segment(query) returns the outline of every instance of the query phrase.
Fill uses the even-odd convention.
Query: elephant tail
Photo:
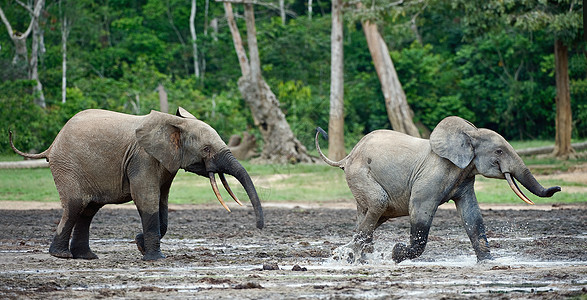
[[[343,166],[346,160],[346,157],[341,160],[337,162],[334,161],[330,159],[322,152],[318,142],[319,134],[323,134],[321,135],[326,139],[328,139],[328,135],[322,128],[318,127],[316,129],[315,144],[319,154],[323,161],[329,165],[335,167],[344,168]]]
[[[48,150],[45,150],[44,152],[37,154],[31,154],[23,152],[19,150],[14,146],[12,138],[12,132],[13,131],[9,130],[9,140],[11,148],[18,154],[24,157],[32,159],[37,159],[46,158],[48,161],[47,152],[48,154]]]

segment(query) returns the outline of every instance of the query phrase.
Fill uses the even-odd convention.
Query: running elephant
[[[346,157],[337,162],[328,159],[321,151],[318,142],[318,133],[327,134],[319,127],[315,139],[316,146],[322,159],[328,164],[344,170],[348,185],[357,203],[357,230],[351,242],[334,250],[335,258],[346,259],[350,262],[360,261],[364,253],[371,250],[374,230],[388,219],[408,215],[411,227],[409,246],[398,242],[392,250],[392,258],[397,263],[420,256],[425,249],[431,224],[438,206],[450,200],[454,201],[474,250],[479,261],[492,259],[483,221],[474,190],[475,175],[479,174],[491,178],[506,179],[513,191],[525,202],[533,204],[518,188],[514,178],[531,192],[540,197],[549,197],[562,189],[557,186],[546,189],[540,185],[510,144],[500,134],[488,129],[479,129],[464,119],[452,116],[441,121],[431,134],[430,140],[416,138],[391,130],[378,130],[364,136]]]
[[[168,223],[168,197],[171,184],[178,170],[182,169],[209,178],[214,192],[223,206],[230,211],[219,194],[215,178],[216,172],[232,197],[241,205],[228,186],[224,174],[232,175],[242,184],[254,208],[257,228],[261,229],[264,224],[262,207],[251,178],[241,164],[236,160],[215,130],[207,124],[197,119],[183,108],[179,108],[176,115],[153,111],[145,116],[137,116],[102,110],[86,110],[77,114],[67,122],[48,149],[39,154],[26,154],[15,148],[10,132],[10,145],[16,153],[29,158],[47,158],[64,210],[49,250],[50,255],[62,258],[98,259],[89,246],[89,229],[92,219],[99,209],[107,204],[117,204],[133,201],[137,207],[142,223],[143,232],[136,236],[137,245],[143,256],[143,260],[157,260],[165,257],[160,250],[160,239],[166,234]]]

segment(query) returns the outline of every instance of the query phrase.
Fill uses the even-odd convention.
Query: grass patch
[[[243,166],[247,169],[252,178],[262,202],[291,201],[309,203],[339,201],[355,202],[348,187],[342,170],[330,166],[302,164],[294,165],[279,165],[273,164],[261,165],[244,162]],[[60,201],[49,169],[44,169],[0,169],[0,200],[41,201]],[[170,203],[185,204],[217,203],[208,179],[180,170],[171,187]],[[555,179],[539,180],[543,186],[563,186],[563,191],[550,198],[541,198],[525,192],[536,204],[584,202],[587,197],[587,185],[578,182]],[[521,203],[520,199],[512,192],[505,180],[488,179],[478,175],[477,199],[482,203]],[[523,158],[535,174],[550,174],[573,169],[576,165],[587,163],[587,158],[567,161],[560,161],[553,158],[531,158]],[[249,199],[241,185],[231,176],[227,176],[231,186],[239,198],[245,202]],[[226,202],[236,206],[221,186],[221,192]],[[19,160],[18,156],[9,155],[0,157],[3,160]]]
[[[284,201],[307,202],[336,201],[343,199],[352,200],[352,196],[344,178],[344,172],[340,169],[322,165],[309,165],[305,164],[291,165],[257,165],[244,162],[243,164],[249,173],[255,185],[261,201]],[[170,201],[174,203],[211,203],[217,201],[210,186],[208,179],[194,174],[180,171],[172,185],[170,193]],[[231,187],[239,199],[249,200],[243,188],[234,178],[226,176]],[[226,202],[230,202],[230,196],[220,187],[221,193]]]
[[[59,197],[50,170],[47,168],[42,168],[38,169],[0,169],[0,200],[40,201],[59,201]]]
[[[519,150],[521,149],[532,148],[550,146],[554,146],[555,141],[553,140],[528,140],[526,141],[508,141],[513,147],[514,149]],[[570,142],[573,143],[577,143],[587,141],[584,139],[574,139]]]

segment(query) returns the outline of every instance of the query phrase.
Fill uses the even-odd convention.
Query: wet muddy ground
[[[265,208],[266,228],[258,231],[254,226],[254,216],[251,208],[236,208],[229,214],[219,206],[173,206],[169,214],[170,222],[168,233],[162,241],[162,249],[167,258],[156,262],[143,262],[133,240],[140,229],[140,220],[133,205],[105,206],[93,219],[90,246],[100,258],[96,261],[55,259],[47,251],[61,213],[60,209],[35,209],[17,210],[0,207],[0,298],[39,299],[75,298],[79,299],[116,298],[278,299],[443,299],[487,299],[537,299],[586,298],[587,291],[587,205],[559,206],[538,210],[515,210],[499,207],[482,210],[495,261],[477,265],[472,248],[454,209],[440,209],[435,218],[426,250],[420,258],[396,264],[391,260],[390,250],[396,242],[407,242],[409,229],[407,217],[389,221],[376,231],[375,252],[370,255],[366,264],[352,265],[330,260],[331,250],[350,241],[355,224],[355,210],[347,205],[341,205],[337,208],[318,207],[276,206]],[[452,203],[442,207],[454,207]]]

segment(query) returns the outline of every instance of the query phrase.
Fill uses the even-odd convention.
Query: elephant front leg
[[[465,197],[455,200],[457,210],[461,218],[466,231],[477,257],[478,262],[488,260],[492,260],[493,258],[490,252],[489,244],[486,235],[485,228],[480,209],[473,190],[472,188],[466,195]]]
[[[161,192],[161,199],[159,203],[159,213],[158,211],[159,219],[159,233],[158,231],[159,241],[166,234],[168,226],[168,200],[169,186]],[[145,256],[147,253],[145,243],[145,234],[140,232],[135,238],[136,243],[139,251]],[[154,221],[147,220],[143,220],[142,216],[143,224],[147,223],[148,224],[152,223]],[[143,257],[143,259],[148,260],[153,260],[147,258]],[[162,254],[161,254],[162,258],[166,257]],[[155,226],[157,225],[147,225],[150,226]],[[156,248],[160,248],[160,244],[159,246]]]
[[[397,243],[392,250],[392,259],[397,263],[407,259],[413,259],[419,257],[424,251],[426,246],[431,224],[437,208],[438,206],[435,201],[425,202],[421,202],[411,201],[410,206],[410,222],[411,226],[410,233],[410,244],[409,246],[402,243]]]
[[[140,213],[143,227],[143,233],[137,235],[135,239],[139,250],[143,255],[143,260],[155,260],[165,258],[160,249],[160,238],[161,240],[159,212],[150,214],[146,213]]]

